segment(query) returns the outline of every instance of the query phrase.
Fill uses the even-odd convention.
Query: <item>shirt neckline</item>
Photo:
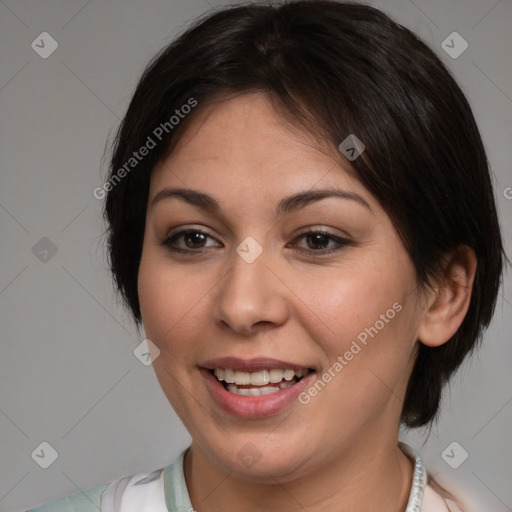
[[[184,474],[184,460],[186,453],[190,450],[190,445],[180,453],[175,462],[164,469],[164,487],[165,501],[168,512],[194,512],[191,502]],[[400,448],[414,463],[413,477],[408,502],[405,512],[420,512],[425,488],[427,484],[427,473],[421,458],[417,452],[404,442],[398,442]]]
[[[404,442],[399,442],[398,444],[401,450],[413,460],[414,468],[412,482],[407,506],[405,512],[420,512],[425,488],[427,484],[427,473],[421,458],[417,452]]]

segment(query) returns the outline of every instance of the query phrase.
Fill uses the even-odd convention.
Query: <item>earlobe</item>
[[[456,332],[462,323],[469,307],[477,265],[477,259],[474,250],[465,245],[458,247],[448,254],[444,265],[442,274],[437,278],[435,285],[429,295],[423,319],[418,330],[418,340],[425,345],[432,347],[437,347],[447,342]]]

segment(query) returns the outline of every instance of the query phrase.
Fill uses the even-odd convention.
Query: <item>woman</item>
[[[175,463],[149,474],[137,474],[51,503],[32,510],[121,511],[229,510],[435,512],[459,510],[455,499],[429,479],[419,456],[398,440],[399,426],[418,427],[432,423],[438,411],[443,386],[476,344],[492,316],[501,279],[503,251],[486,156],[471,110],[462,92],[438,58],[410,32],[370,6],[326,1],[297,1],[274,7],[255,4],[225,9],[201,19],[153,60],[140,80],[114,145],[109,178],[97,195],[105,194],[111,266],[116,283],[138,325],[143,324],[159,383],[193,439]]]

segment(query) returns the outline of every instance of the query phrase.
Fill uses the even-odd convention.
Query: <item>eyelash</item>
[[[302,238],[313,235],[321,235],[337,243],[337,246],[326,249],[316,250],[299,248],[299,251],[308,253],[309,255],[320,256],[327,255],[338,251],[344,248],[344,247],[352,245],[351,241],[347,239],[335,236],[326,231],[320,230],[310,230],[299,235],[295,238],[294,242]],[[192,249],[186,249],[178,248],[172,245],[177,240],[187,234],[200,234],[213,239],[208,233],[200,229],[187,229],[178,232],[164,239],[160,244],[172,252],[192,254],[190,253],[201,253],[204,248]]]

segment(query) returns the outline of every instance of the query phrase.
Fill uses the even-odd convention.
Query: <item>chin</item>
[[[313,447],[309,448],[300,435],[296,439],[288,434],[280,436],[274,436],[270,439],[267,431],[258,435],[244,435],[224,436],[224,441],[220,445],[214,442],[208,444],[207,455],[230,472],[243,479],[261,483],[275,483],[276,479],[282,482],[293,479],[308,472],[306,464],[311,458],[310,450],[315,451]]]

